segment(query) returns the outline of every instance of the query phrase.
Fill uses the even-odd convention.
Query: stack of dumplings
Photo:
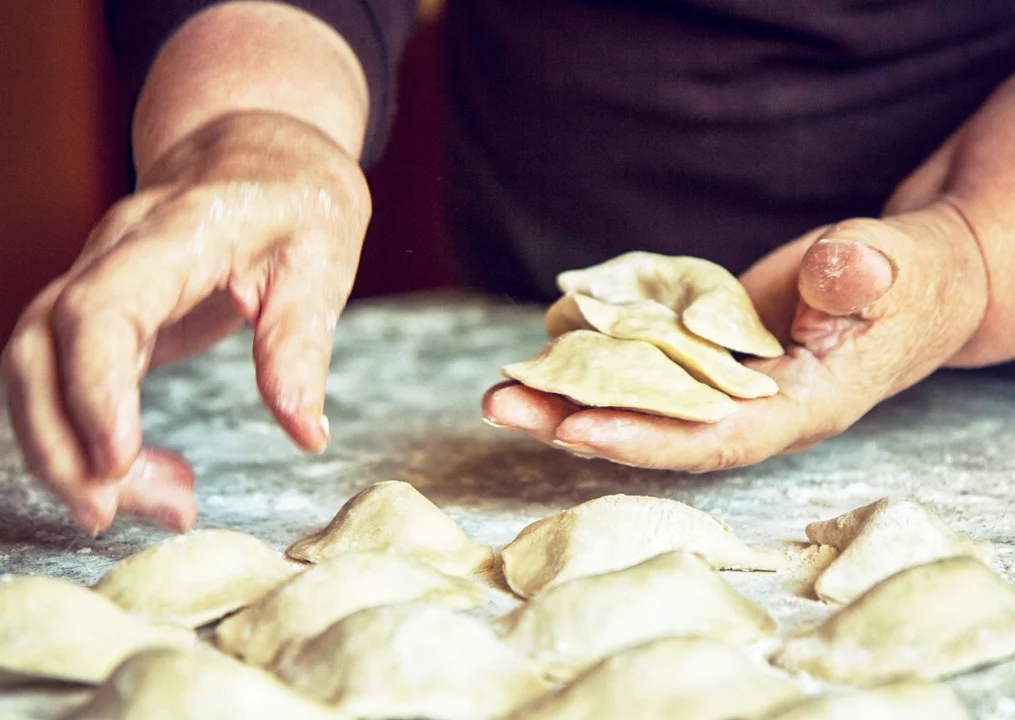
[[[533,389],[560,395],[582,406],[625,409],[691,421],[715,423],[736,411],[734,399],[747,400],[775,395],[779,388],[773,378],[744,366],[731,353],[775,359],[785,353],[779,341],[765,328],[745,289],[730,272],[706,260],[690,257],[672,257],[645,252],[630,252],[593,267],[559,274],[558,286],[564,294],[546,313],[545,324],[551,342],[532,359],[503,367],[503,375]]]

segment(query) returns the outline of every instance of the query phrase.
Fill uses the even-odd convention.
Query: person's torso
[[[738,273],[767,251],[816,225],[850,216],[876,214],[894,186],[985,100],[990,91],[1015,70],[1015,3],[1002,0],[966,4],[952,0],[675,0],[599,2],[571,0],[449,0],[448,19],[452,209],[457,236],[473,250],[473,263],[490,259],[492,276],[478,279],[494,290],[543,297],[553,293],[553,276],[562,269],[590,264],[633,248],[708,257]]]

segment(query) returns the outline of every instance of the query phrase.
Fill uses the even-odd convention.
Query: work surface
[[[409,481],[458,520],[473,538],[500,548],[531,520],[594,497],[619,492],[672,497],[722,518],[748,543],[775,546],[805,540],[804,526],[889,495],[906,495],[925,503],[958,530],[995,543],[1006,568],[1015,561],[1015,381],[953,373],[935,377],[874,411],[846,434],[798,456],[777,458],[752,468],[700,476],[642,470],[575,458],[507,431],[482,425],[478,401],[503,364],[528,357],[545,343],[539,310],[471,300],[411,299],[356,305],[340,321],[327,395],[333,442],[322,456],[305,457],[293,448],[260,404],[250,357],[250,336],[243,332],[200,359],[153,375],[144,387],[146,443],[180,450],[196,468],[201,528],[229,528],[250,532],[280,551],[299,536],[326,523],[349,496],[380,479]],[[123,518],[96,541],[75,531],[61,510],[24,478],[6,418],[0,424],[0,571],[14,573],[46,573],[90,584],[118,559],[165,537],[165,533]],[[724,574],[742,592],[762,603],[779,620],[782,632],[829,613],[822,604],[799,597],[793,581],[768,574]],[[1015,661],[951,682],[981,720],[1015,718]],[[13,707],[52,708],[37,717],[50,717],[57,707],[23,694],[0,698],[0,716]]]

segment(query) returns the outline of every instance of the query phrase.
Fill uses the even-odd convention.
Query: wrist
[[[145,82],[134,115],[132,138],[135,162],[139,175],[185,138],[221,117],[253,111],[282,114],[311,125],[357,160],[362,149],[368,119],[369,101],[366,79],[357,56],[337,32],[308,13],[285,4],[273,2],[233,2],[217,5],[196,15],[171,37],[158,55]]]
[[[927,269],[925,277],[917,277],[913,284],[916,291],[908,300],[930,311],[923,332],[925,341],[937,357],[936,366],[953,365],[974,342],[983,325],[989,307],[989,286],[987,266],[979,239],[959,208],[945,199],[940,199],[920,210],[884,219],[916,240],[918,254],[926,256],[917,264]]]
[[[973,239],[979,252],[983,270],[984,309],[979,322],[962,347],[947,363],[947,367],[981,367],[1005,362],[1015,358],[1015,339],[1010,331],[1011,324],[1015,317],[1015,298],[1011,297],[1007,272],[1014,269],[1002,233],[988,231],[989,225],[973,223],[974,216],[960,197],[944,196],[942,202],[948,205],[966,228],[966,235]]]
[[[138,190],[177,185],[194,185],[210,182],[283,182],[294,185],[317,185],[324,181],[349,175],[349,167],[357,162],[344,149],[315,127],[297,118],[281,112],[245,110],[222,115],[193,130],[157,157],[138,167]]]

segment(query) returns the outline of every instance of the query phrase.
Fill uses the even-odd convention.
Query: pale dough
[[[832,546],[824,545],[800,543],[789,551],[791,567],[787,573],[791,579],[788,588],[796,595],[811,600],[817,599],[814,590],[816,581],[839,556],[839,551]]]
[[[1015,656],[1015,590],[990,568],[970,557],[964,555],[909,568],[886,579],[815,628],[803,631],[788,640],[772,661],[786,669],[805,672],[820,679],[859,686],[870,686],[896,680],[937,680]]]
[[[121,665],[107,682],[98,689],[90,703],[67,720],[341,720],[341,716],[328,709],[298,695],[270,674],[241,664],[209,650],[200,649],[185,652],[164,650],[146,651],[133,656]]]
[[[296,542],[286,551],[288,556],[297,560],[317,562],[351,551],[394,551],[411,556],[444,573],[461,576],[483,572],[493,566],[494,554],[491,549],[473,542],[452,519],[408,483],[396,481],[374,483],[350,499],[324,529]]]
[[[195,643],[194,632],[180,627],[154,625],[128,614],[105,598],[84,587],[62,580],[40,576],[6,576],[0,577],[0,668],[0,685],[20,683],[33,678],[92,684],[103,682],[121,660],[142,648],[152,646],[186,646]]]
[[[321,634],[302,643],[288,646],[280,655],[277,673],[306,696],[332,704],[347,715],[364,720],[385,720],[389,718],[438,718],[442,720],[482,720],[501,716],[544,693],[549,687],[536,664],[506,645],[480,621],[433,605],[403,604],[360,610],[335,624]]]
[[[125,610],[156,620],[176,623],[189,627],[198,627],[224,616],[252,602],[297,571],[257,539],[247,534],[228,530],[202,530],[171,538],[118,562],[93,588],[96,592],[107,597]]]
[[[454,609],[466,609],[483,605],[489,594],[484,586],[474,580],[446,575],[410,557],[380,552],[349,552],[325,561],[277,587],[248,607],[219,624],[216,630],[216,642],[219,647],[254,665],[269,666],[285,643],[302,640],[319,633],[338,620],[363,608],[410,601],[439,604]]]
[[[776,674],[759,662],[754,662],[727,646],[708,640],[685,638],[665,638],[618,653],[596,665],[560,691],[546,696],[510,716],[510,720],[731,720],[753,720],[797,700],[800,694],[793,682]]]
[[[720,266],[703,259],[683,256],[668,256],[635,250],[589,268],[565,272],[558,276],[557,283],[561,292],[583,294],[611,304],[619,304],[651,299],[676,312],[688,330],[698,336],[730,350],[762,357],[778,357],[784,352],[780,343],[763,325],[749,296],[736,277]]]
[[[589,330],[575,330],[556,337],[534,358],[502,367],[502,375],[533,389],[564,396],[578,404],[590,407],[619,408],[679,419],[701,422],[717,422],[736,411],[736,403],[723,393],[696,380],[655,346],[647,342],[632,340],[620,340]]]
[[[619,494],[601,497],[573,507],[530,524],[502,551],[504,574],[510,588],[523,597],[530,597],[544,588],[559,584],[571,579],[626,568],[669,550],[685,549],[701,554],[715,569],[777,571],[787,566],[787,557],[779,551],[752,548],[740,541],[728,526],[711,516],[677,501],[669,499]]]
[[[977,541],[955,532],[920,504],[910,499],[888,497],[827,521],[812,523],[806,527],[807,536],[814,543],[835,547],[842,553],[815,582],[815,593],[823,600],[844,603],[850,602],[877,583],[904,568],[958,555],[969,555],[988,565],[996,563],[996,555],[990,543]]]
[[[547,590],[501,620],[505,640],[552,670],[555,675],[565,677],[623,649],[665,636],[696,636],[735,645],[747,644],[774,634],[777,624],[761,607],[736,593],[710,565],[698,555],[685,551],[674,551],[662,554],[627,569],[572,580]]]
[[[914,682],[894,684],[863,692],[838,693],[807,700],[789,710],[777,713],[765,720],[971,720],[970,715],[948,686]]]
[[[774,395],[779,391],[776,382],[769,376],[746,367],[736,360],[728,350],[701,338],[688,331],[674,311],[652,300],[639,301],[620,305],[609,304],[584,295],[568,294],[551,306],[546,315],[546,329],[551,338],[579,329],[591,329],[617,339],[643,341],[653,344],[696,379],[734,397],[749,399]]]

